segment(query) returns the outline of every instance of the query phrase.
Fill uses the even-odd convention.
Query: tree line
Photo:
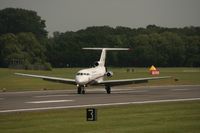
[[[41,64],[48,67],[51,65],[54,67],[86,67],[91,65],[95,61],[99,59],[100,51],[83,51],[82,47],[127,47],[133,49],[128,52],[122,51],[114,52],[116,51],[108,52],[107,61],[107,66],[130,67],[141,67],[153,65],[161,67],[177,67],[181,66],[198,67],[200,66],[200,27],[195,27],[193,26],[181,28],[171,28],[161,27],[154,25],[149,25],[144,28],[132,28],[119,26],[114,28],[109,26],[94,26],[84,29],[76,31],[67,31],[63,33],[59,32],[54,32],[52,37],[47,37],[47,32],[45,28],[45,20],[42,20],[35,11],[26,10],[24,9],[7,8],[0,11],[0,67],[7,67],[13,64],[20,64],[24,66],[29,66],[35,64]]]

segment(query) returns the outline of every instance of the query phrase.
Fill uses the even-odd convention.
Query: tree
[[[45,61],[44,48],[40,44],[34,35],[35,34],[29,33],[19,33],[18,35],[17,33],[17,38],[20,45],[20,49],[22,53],[23,51],[24,57],[24,58],[27,62],[31,64],[40,63],[44,63]]]
[[[8,33],[11,33],[16,34],[22,32],[31,32],[39,39],[45,37],[47,37],[47,32],[45,29],[46,25],[45,24],[45,20],[42,20],[40,16],[39,17],[35,11],[34,11],[22,9],[14,8],[5,8],[7,9],[0,10],[0,35]]]
[[[167,28],[159,27],[154,25],[150,25],[145,28],[132,29],[125,27],[120,27],[112,28],[108,26],[93,27],[89,27],[83,30],[75,32],[70,32],[60,33],[54,34],[54,37],[49,39],[50,41],[50,45],[48,45],[48,58],[53,65],[57,67],[65,67],[67,63],[72,65],[70,66],[87,66],[92,63],[99,58],[100,52],[87,52],[81,50],[82,47],[128,47],[134,50],[130,52],[108,52],[107,65],[112,66],[149,66],[153,64],[157,66],[199,66],[200,48],[199,44],[200,32],[200,28],[196,27],[182,28]]]
[[[200,66],[200,59],[199,61],[200,57],[200,37],[196,36],[191,36],[193,37],[185,37],[185,44],[186,42],[185,47],[186,51],[185,52],[186,59],[185,60],[185,65],[191,67],[196,67]]]
[[[184,44],[185,45],[182,39],[178,34],[170,32],[165,32],[160,35],[163,37],[162,45],[164,49],[163,50],[163,54],[167,54],[167,64],[165,65],[170,66],[176,67],[180,66],[183,66],[183,64],[185,60],[185,48]]]
[[[0,47],[1,48],[0,52],[0,62],[1,60],[0,66],[7,67],[11,64],[15,62],[16,59],[18,63],[19,64],[28,64],[32,65],[37,64],[41,64],[41,65],[46,63],[45,50],[47,46],[48,42],[47,37],[47,32],[45,29],[46,25],[45,24],[45,20],[42,20],[40,16],[37,15],[37,12],[29,10],[16,8],[5,8],[7,9],[0,10]],[[49,67],[49,64],[45,65]]]
[[[1,36],[0,37],[0,66],[7,67],[12,60],[13,59],[18,58],[22,58],[22,54],[19,47],[19,43],[17,38],[14,34],[10,33],[9,34],[5,34]]]
[[[43,64],[47,62],[45,60],[44,49],[40,44],[34,35],[35,34],[29,33],[20,33],[16,35],[9,33],[10,34],[5,34],[1,36],[0,37],[0,66],[7,67],[12,64],[23,64],[21,65],[30,64]]]

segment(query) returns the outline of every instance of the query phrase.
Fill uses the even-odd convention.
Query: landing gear
[[[78,86],[77,93],[80,94],[81,94],[82,88],[81,86]]]
[[[111,92],[111,87],[109,86],[105,86],[105,87],[107,94],[110,94]]]
[[[82,94],[85,94],[85,91],[83,87]]]
[[[84,86],[78,86],[77,91],[78,94],[85,94]]]

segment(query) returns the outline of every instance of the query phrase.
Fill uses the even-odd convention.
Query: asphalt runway
[[[134,104],[151,103],[164,102],[177,101],[200,100],[200,85],[181,85],[179,86],[157,86],[133,87],[127,86],[113,87],[111,95],[106,93],[104,88],[86,88],[86,94],[82,95],[76,93],[77,89],[71,90],[64,90],[44,91],[40,91],[18,92],[0,92],[0,113],[12,112],[33,111],[53,109],[76,108],[87,107],[106,106],[117,105]]]

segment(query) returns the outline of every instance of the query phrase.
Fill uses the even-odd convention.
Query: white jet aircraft
[[[113,50],[129,50],[129,48],[82,48],[85,50],[102,50],[100,60],[95,62],[93,68],[83,69],[77,72],[75,79],[70,79],[55,77],[46,76],[38,75],[27,74],[19,73],[14,73],[17,75],[26,76],[30,77],[41,78],[44,80],[69,84],[72,84],[77,85],[77,93],[80,94],[85,94],[85,87],[89,85],[101,85],[105,86],[105,89],[108,95],[109,94],[111,93],[111,88],[112,86],[123,85],[131,84],[144,83],[149,81],[147,80],[153,80],[162,79],[171,78],[170,76],[158,77],[137,78],[133,79],[129,79],[111,80],[104,80],[103,81],[104,77],[109,77],[113,76],[113,73],[111,71],[107,71],[105,66],[106,52],[106,51]]]

